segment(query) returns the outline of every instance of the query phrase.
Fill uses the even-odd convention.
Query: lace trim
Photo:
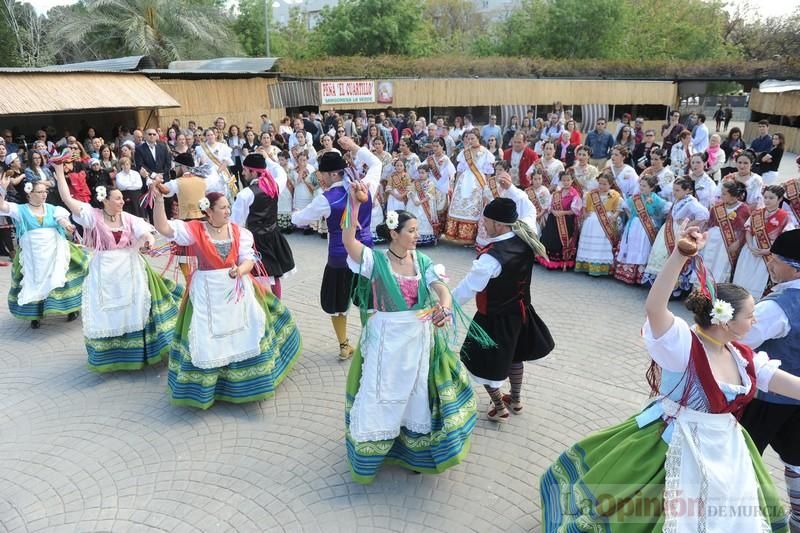
[[[665,461],[665,467],[666,473],[664,495],[664,502],[665,520],[663,528],[663,533],[678,533],[678,521],[679,515],[676,511],[681,507],[677,504],[681,494],[680,487],[680,475],[682,463],[683,434],[679,429],[673,433],[668,449]]]
[[[258,348],[247,350],[238,354],[231,355],[216,359],[199,362],[192,360],[192,364],[198,368],[209,369],[217,368],[225,366],[229,364],[246,360],[261,354],[262,351],[259,345]]]

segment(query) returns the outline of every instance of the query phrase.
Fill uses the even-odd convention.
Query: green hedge
[[[280,61],[278,67],[282,74],[289,77],[316,78],[354,77],[359,78],[412,77],[444,78],[449,77],[542,78],[598,77],[615,78],[635,77],[641,79],[704,79],[759,80],[767,78],[800,78],[800,60],[748,62],[741,60],[666,61],[615,60],[554,60],[537,58],[444,56],[417,58],[398,56],[385,56],[367,57],[351,56],[296,60],[285,58]]]

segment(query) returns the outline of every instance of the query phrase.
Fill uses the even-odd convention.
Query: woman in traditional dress
[[[311,203],[318,188],[317,182],[312,177],[315,171],[314,167],[308,163],[306,152],[301,152],[297,154],[295,166],[296,180],[294,185],[293,206],[293,211],[301,211]],[[310,234],[314,232],[314,229],[310,227],[302,227],[304,234]]]
[[[203,133],[204,140],[196,147],[194,159],[198,167],[203,167],[208,170],[205,175],[207,191],[223,193],[232,201],[236,193],[236,177],[230,173],[229,168],[234,165],[231,148],[223,142],[218,142],[216,130],[208,127]]]
[[[100,209],[72,198],[61,165],[55,165],[55,171],[60,195],[76,222],[84,228],[84,243],[93,252],[86,281],[83,286],[82,307],[84,340],[88,356],[88,368],[99,373],[121,370],[137,370],[160,362],[168,353],[172,340],[183,289],[170,280],[164,279],[153,270],[139,252],[141,243],[148,248],[153,242],[154,229],[149,223],[124,211],[125,199],[119,189],[98,187],[95,199],[103,205]]]
[[[758,451],[737,420],[758,389],[800,399],[800,379],[785,372],[763,352],[756,353],[738,341],[752,328],[754,301],[743,288],[729,284],[705,284],[692,295],[686,305],[694,314],[694,328],[668,310],[670,295],[688,258],[681,254],[704,245],[703,233],[694,227],[686,237],[688,247],[676,247],[657,278],[644,306],[648,317],[642,332],[652,361],[647,377],[654,398],[637,416],[585,438],[563,453],[540,479],[543,531],[656,531],[775,532],[788,533],[786,517],[776,489]]]
[[[599,173],[598,169],[594,166],[589,164],[591,154],[591,150],[588,146],[580,145],[575,150],[576,161],[571,169],[575,179],[574,184],[576,188],[582,193],[593,190],[597,188],[597,177]]]
[[[583,272],[593,276],[603,276],[611,274],[615,256],[619,242],[619,230],[618,222],[624,201],[620,193],[612,188],[613,178],[607,171],[598,176],[598,189],[584,193],[584,208],[574,271]]]
[[[67,320],[72,321],[76,319],[81,308],[82,284],[87,274],[89,258],[85,251],[66,239],[66,231],[74,231],[69,219],[69,214],[64,208],[45,203],[48,192],[47,183],[42,180],[26,184],[28,203],[18,204],[7,201],[6,196],[10,180],[8,176],[0,179],[0,214],[10,218],[15,226],[20,249],[13,258],[11,286],[8,296],[8,304],[11,314],[16,318],[30,321],[33,329],[39,328],[41,319],[49,315],[67,315]]]
[[[642,172],[642,177],[653,176],[657,178],[659,191],[658,193],[660,197],[669,202],[673,202],[673,183],[675,180],[675,176],[669,166],[666,166],[667,156],[667,151],[660,148],[651,151],[650,156],[651,166],[646,169]]]
[[[459,463],[469,451],[470,436],[476,421],[476,402],[465,370],[448,342],[448,334],[438,329],[450,323],[452,299],[446,284],[442,281],[443,269],[434,265],[426,255],[416,252],[417,221],[408,211],[388,212],[386,223],[378,230],[390,243],[387,252],[374,251],[362,245],[355,237],[355,223],[343,231],[343,240],[348,252],[348,267],[359,276],[356,292],[365,296],[362,313],[374,305],[375,311],[366,322],[348,374],[345,414],[346,428],[346,443],[352,478],[358,483],[371,483],[382,464],[394,464],[416,472],[439,473]],[[353,187],[358,203],[366,196],[366,187],[357,182]],[[366,295],[371,288],[373,292],[371,301]]]
[[[438,214],[436,210],[436,191],[435,184],[429,179],[429,168],[426,164],[422,164],[417,169],[418,176],[414,181],[408,193],[408,199],[405,210],[412,214],[417,221],[417,246],[422,246],[435,244],[438,238],[439,228]]]
[[[573,185],[574,179],[571,172],[565,171],[559,175],[559,184],[552,195],[551,206],[542,233],[541,241],[546,246],[548,258],[537,256],[536,260],[549,269],[565,269],[575,267],[575,251],[577,247],[577,220],[580,216],[583,208],[581,195]]]
[[[751,212],[750,219],[745,223],[746,235],[746,246],[740,251],[735,271],[733,282],[747,290],[757,301],[763,296],[768,286],[770,279],[767,269],[767,263],[771,245],[778,236],[785,231],[795,229],[788,212],[780,209],[780,205],[784,198],[785,192],[782,186],[775,185],[765,187],[763,194],[765,207]]]
[[[447,216],[447,211],[449,204],[449,197],[454,185],[454,181],[456,174],[455,166],[445,152],[446,148],[446,143],[443,137],[436,137],[432,143],[433,149],[432,154],[428,156],[426,163],[430,169],[429,173],[431,178],[435,184],[436,204],[436,209],[439,222],[441,227],[446,226]]]
[[[400,158],[396,158],[393,163],[394,171],[388,178],[386,190],[387,198],[386,206],[387,212],[392,211],[405,210],[408,199],[408,194],[412,186],[411,176],[407,173],[405,163]]]
[[[744,201],[746,196],[745,186],[740,183],[733,181],[724,181],[720,188],[721,192],[720,201],[711,207],[708,234],[708,242],[702,254],[703,260],[716,281],[720,283],[729,282],[741,249],[745,241],[745,224],[750,215],[750,209]]]
[[[736,160],[737,172],[730,175],[738,182],[745,186],[746,190],[746,202],[751,211],[763,207],[763,200],[762,191],[764,183],[761,176],[752,172],[752,167],[755,157],[753,153],[748,150],[742,152],[736,156]]]
[[[399,148],[397,157],[404,162],[406,171],[412,179],[416,177],[416,169],[421,163],[419,156],[410,150],[413,144],[412,138],[405,136],[399,140],[398,146]]]
[[[529,167],[527,173],[529,177],[537,167],[542,173],[545,185],[552,188],[556,185],[556,178],[565,170],[565,166],[563,162],[556,158],[556,151],[555,144],[551,141],[545,141],[542,147],[543,153],[543,157]]]
[[[617,145],[612,148],[610,162],[608,168],[613,176],[617,187],[624,200],[639,192],[639,177],[633,167],[625,163],[629,153],[628,149],[621,145]]]
[[[685,178],[678,178],[673,183],[673,202],[664,224],[661,227],[651,249],[641,284],[652,284],[663,267],[667,259],[674,249],[680,230],[683,224],[704,229],[709,217],[709,211],[699,203],[692,193],[692,182]],[[687,267],[680,275],[678,282],[674,288],[673,297],[679,297],[691,289],[691,269]]]
[[[474,129],[463,134],[464,148],[458,155],[457,176],[449,208],[445,234],[447,239],[458,244],[473,245],[478,234],[478,224],[485,202],[491,200],[492,195],[488,188],[486,176],[494,173],[494,157],[480,143],[480,137]]]
[[[299,356],[301,349],[300,335],[287,308],[265,287],[253,281],[251,271],[256,263],[251,232],[229,221],[231,208],[224,194],[212,192],[206,195],[200,206],[207,218],[203,221],[167,220],[160,192],[155,189],[154,221],[156,228],[165,238],[192,249],[198,260],[198,269],[190,276],[188,297],[181,308],[169,357],[168,384],[173,404],[208,409],[217,400],[235,403],[259,401],[272,396]]]
[[[623,206],[628,216],[624,232],[620,242],[614,276],[617,279],[629,284],[640,284],[646,267],[651,249],[666,214],[671,206],[656,193],[658,182],[656,176],[648,175],[640,179],[640,193],[632,196],[626,200]]]
[[[705,171],[706,157],[705,153],[694,153],[690,159],[690,169],[687,177],[694,183],[694,195],[703,206],[709,209],[716,203],[718,190],[717,184],[713,181]]]

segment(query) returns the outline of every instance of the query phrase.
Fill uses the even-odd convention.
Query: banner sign
[[[321,101],[321,105],[371,103],[375,102],[375,81],[352,80],[354,81],[320,81]]]

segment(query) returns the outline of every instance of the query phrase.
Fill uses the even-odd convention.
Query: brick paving
[[[166,390],[166,372],[163,365],[137,372],[96,375],[87,370],[80,323],[48,318],[37,331],[10,316],[5,304],[0,311],[0,527],[0,531],[163,531],[167,532],[276,531],[474,531],[539,532],[538,476],[564,449],[589,432],[617,423],[638,411],[648,395],[644,375],[649,360],[639,337],[646,291],[606,279],[535,269],[533,285],[534,305],[552,331],[558,345],[550,356],[526,367],[524,389],[525,413],[500,426],[485,419],[488,397],[476,387],[481,413],[466,462],[438,476],[414,475],[397,468],[385,467],[370,487],[351,483],[343,440],[344,387],[348,365],[337,360],[337,347],[330,323],[317,304],[326,244],[320,238],[295,234],[289,237],[300,271],[284,283],[284,301],[293,312],[302,333],[304,353],[273,399],[241,406],[218,403],[207,412],[170,406]],[[474,253],[464,248],[442,245],[428,251],[435,261],[446,264],[453,287],[467,271]],[[782,467],[770,451],[767,465],[783,494]],[[0,294],[8,292],[9,270],[0,271]],[[351,312],[350,333],[354,340],[359,330],[356,312]],[[673,310],[685,317],[688,313],[677,303]]]

